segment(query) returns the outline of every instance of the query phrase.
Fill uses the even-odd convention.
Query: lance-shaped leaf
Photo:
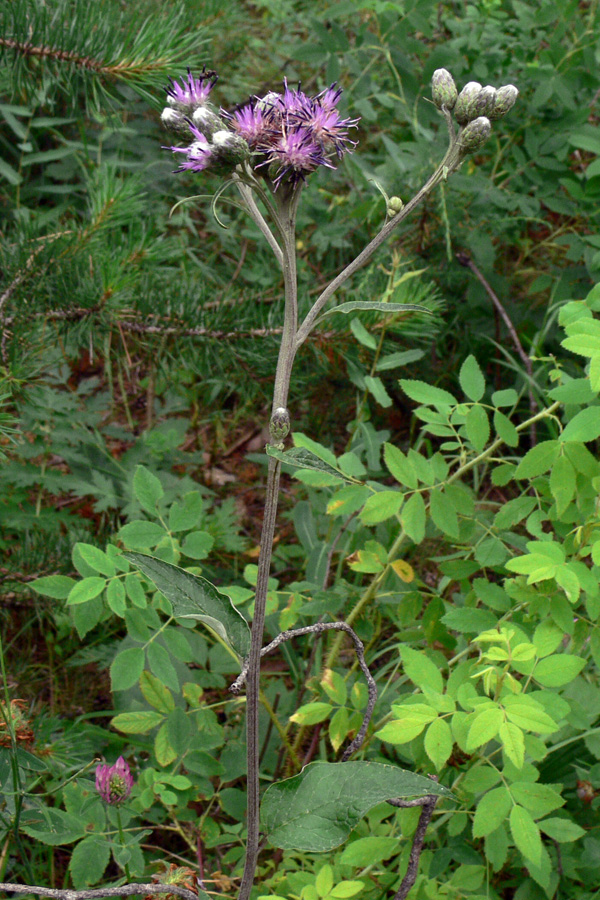
[[[417,774],[389,765],[364,761],[339,763],[316,762],[305,766],[299,774],[268,787],[261,804],[262,826],[271,844],[282,849],[294,849],[312,852],[329,851],[344,842],[363,816],[375,805],[389,799],[435,795],[453,798],[452,792],[446,787]]]
[[[281,462],[299,468],[317,471],[351,483],[361,483],[356,479],[343,473],[315,455],[313,452],[303,447],[295,447],[285,451],[280,450],[268,444],[266,448],[267,455],[271,456],[277,459]]]
[[[399,314],[411,312],[433,315],[432,311],[421,305],[413,304],[405,304],[381,301],[348,301],[328,309],[319,316],[314,325],[319,323],[329,316],[336,313],[340,312],[344,314],[348,314],[358,310],[367,311],[387,312],[389,314]]]
[[[248,655],[250,647],[250,631],[247,622],[233,605],[229,597],[222,593],[208,580],[169,563],[145,554],[134,552],[126,552],[122,555],[140,569],[171,603],[174,617],[196,619],[209,626],[243,658]]]

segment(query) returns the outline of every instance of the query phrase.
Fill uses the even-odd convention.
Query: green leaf
[[[203,559],[207,557],[212,549],[215,541],[214,537],[206,531],[193,531],[186,536],[181,547],[182,553],[186,556],[193,559]]]
[[[538,662],[533,672],[533,676],[538,683],[545,687],[558,687],[569,683],[579,674],[585,665],[585,659],[576,656],[572,656],[565,654],[554,654],[543,659]]]
[[[328,718],[333,708],[331,704],[319,701],[314,701],[303,705],[298,708],[294,714],[290,716],[290,720],[301,725],[312,725],[323,721]]]
[[[388,743],[401,745],[409,742],[422,733],[426,726],[437,718],[437,710],[426,704],[418,703],[416,704],[396,705],[391,708],[395,719],[387,723],[375,734],[379,739]]]
[[[160,525],[149,521],[139,520],[127,524],[122,527],[116,535],[123,543],[127,547],[136,550],[141,550],[155,547],[166,535],[165,529]]]
[[[448,392],[419,380],[415,380],[401,379],[399,383],[402,388],[409,398],[418,403],[440,407],[446,412],[448,406],[456,406],[457,402],[456,398]]]
[[[279,450],[270,445],[266,445],[266,451],[267,455],[275,458],[281,462],[297,468],[313,470],[322,473],[324,473],[334,478],[351,482],[356,480],[346,475],[318,457],[309,450],[303,447],[296,447],[286,451]]]
[[[76,845],[70,859],[69,868],[75,889],[80,890],[97,883],[102,877],[110,859],[110,842],[99,835],[90,835]]]
[[[363,509],[360,514],[360,518],[363,524],[369,526],[374,525],[387,520],[397,515],[402,505],[404,497],[402,493],[398,491],[388,490],[379,491],[371,495],[366,502]]]
[[[67,605],[74,605],[84,603],[98,596],[104,589],[106,585],[106,579],[95,576],[88,576],[75,583],[69,593],[67,600]]]
[[[490,427],[487,413],[484,407],[478,404],[474,404],[467,413],[465,420],[465,426],[468,438],[476,451],[481,453],[488,441],[490,436]]]
[[[118,730],[124,733],[131,734],[146,734],[163,721],[164,715],[156,711],[150,710],[144,710],[132,712],[120,713],[111,720],[111,725]]]
[[[518,393],[513,389],[506,389],[493,392],[492,397],[492,404],[496,407],[513,407],[518,401]]]
[[[380,405],[385,408],[389,408],[393,404],[393,400],[388,393],[381,379],[377,376],[365,376],[364,379],[365,386],[369,392]]]
[[[600,406],[588,406],[577,413],[566,426],[560,436],[560,442],[589,442],[597,439],[600,435]]]
[[[502,710],[496,706],[492,707],[486,708],[474,716],[472,723],[469,729],[466,746],[467,752],[471,752],[475,749],[485,744],[497,736],[504,719]]]
[[[114,614],[123,618],[126,610],[126,597],[125,588],[122,581],[118,578],[112,578],[108,583],[106,595],[107,604]]]
[[[172,505],[169,511],[169,529],[172,532],[185,531],[195,528],[198,524],[203,514],[204,506],[204,501],[199,491],[193,491],[184,495],[181,501],[175,501]]]
[[[453,797],[447,788],[426,778],[390,765],[361,761],[342,763],[315,762],[305,766],[298,775],[270,786],[265,793],[261,807],[262,824],[271,844],[282,849],[296,849],[311,852],[329,851],[343,843],[362,817],[374,806],[388,799],[431,795]]]
[[[477,806],[473,822],[473,838],[483,837],[493,832],[502,825],[506,818],[512,805],[512,800],[506,787],[502,786],[489,791],[480,801]]]
[[[499,738],[502,744],[505,755],[518,769],[522,768],[524,764],[524,758],[525,752],[523,731],[516,725],[510,722],[503,722],[500,727],[499,732]]]
[[[559,726],[544,710],[538,702],[524,694],[504,697],[503,703],[508,720],[520,728],[530,732],[541,734],[548,734],[557,731]]]
[[[417,473],[404,453],[397,447],[388,443],[384,443],[384,460],[387,467],[394,478],[401,484],[413,490],[417,490],[418,484]]]
[[[29,583],[28,587],[33,589],[41,595],[50,597],[54,599],[66,599],[76,582],[72,577],[61,575],[52,575],[39,578]]]
[[[446,762],[452,754],[453,742],[450,728],[446,720],[442,718],[436,718],[428,728],[425,734],[424,745],[425,752],[434,764],[438,772],[442,769]]]
[[[462,607],[450,610],[440,619],[448,628],[461,633],[478,633],[495,627],[497,623],[497,619],[495,615],[489,611],[484,609]]]
[[[223,594],[207,580],[166,562],[144,554],[127,552],[123,555],[147,576],[171,603],[174,617],[195,619],[208,625],[237,652],[240,657],[244,657],[248,654],[250,646],[250,632],[247,622],[234,606],[229,598]]]
[[[362,485],[346,485],[336,490],[333,494],[327,505],[327,514],[333,516],[350,515],[362,508],[365,502],[371,494],[368,488]]]
[[[144,697],[149,704],[161,713],[167,714],[173,710],[175,706],[173,696],[162,680],[155,675],[147,671],[143,671],[140,677],[140,688]]]
[[[428,688],[438,693],[443,693],[444,687],[444,681],[438,665],[428,658],[424,652],[416,650],[407,646],[402,646],[400,651],[402,659],[404,671],[410,680],[422,690]]]
[[[168,651],[161,645],[154,641],[147,648],[147,654],[148,664],[154,675],[175,692],[178,692],[180,687],[177,673],[171,661]]]
[[[320,683],[322,687],[333,702],[343,706],[345,705],[347,697],[347,687],[346,682],[340,674],[331,669],[326,669]]]
[[[68,844],[86,836],[85,831],[85,823],[80,816],[76,816],[55,808],[39,808],[34,810],[27,810],[22,813],[20,822],[22,831],[35,840],[47,845],[58,846]]]
[[[387,355],[379,360],[376,365],[376,371],[386,371],[418,361],[424,356],[424,350],[412,349],[413,350],[400,351]]]
[[[459,539],[459,528],[456,508],[447,495],[440,489],[435,489],[430,492],[430,509],[431,517],[435,525],[445,534],[453,538]]]
[[[340,864],[361,867],[376,864],[386,860],[398,853],[398,842],[396,838],[386,837],[369,836],[355,840],[344,849],[339,860]]]
[[[561,797],[560,793],[549,785],[535,782],[515,782],[509,787],[515,801],[528,810],[534,818],[542,817],[564,805],[565,799]]]
[[[144,668],[145,660],[145,655],[142,648],[135,647],[123,650],[117,654],[110,667],[111,689],[114,691],[125,690],[130,688],[137,683]]]
[[[510,447],[514,447],[518,446],[519,440],[519,433],[511,421],[501,411],[495,410],[493,419],[494,426],[499,438],[505,442]]]
[[[542,861],[542,845],[540,831],[536,825],[530,813],[522,807],[514,805],[510,813],[509,820],[511,832],[516,845],[525,859],[530,861],[535,865],[540,865]]]
[[[134,494],[143,509],[150,514],[155,515],[158,502],[164,495],[164,491],[161,483],[159,479],[143,465],[139,464],[136,467],[133,479],[133,488]]]
[[[550,475],[549,483],[551,493],[556,502],[557,511],[557,515],[561,516],[575,495],[576,487],[576,473],[570,461],[564,456],[559,456],[553,466]]]
[[[527,452],[517,467],[514,476],[517,479],[530,479],[546,472],[551,468],[558,457],[560,452],[560,441],[548,440],[538,444]]]
[[[459,374],[459,379],[461,387],[467,398],[473,401],[480,401],[484,395],[485,389],[485,379],[475,357],[471,354],[462,364]]]
[[[426,507],[421,493],[414,492],[410,497],[403,507],[401,514],[401,520],[402,526],[408,536],[416,545],[423,541],[425,535],[426,519]]]
[[[570,819],[558,817],[553,817],[544,820],[538,823],[539,828],[552,839],[560,843],[570,842],[577,840],[585,835],[586,831]]]

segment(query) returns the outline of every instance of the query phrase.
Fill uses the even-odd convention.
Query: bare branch
[[[19,894],[29,894],[33,893],[43,896],[51,897],[57,900],[93,900],[97,898],[127,896],[138,894],[155,894],[160,895],[175,894],[187,900],[198,900],[198,894],[183,887],[176,885],[153,882],[149,884],[143,883],[134,883],[113,887],[105,887],[97,889],[81,890],[65,890],[34,886],[23,885],[11,883],[0,883],[0,891]]]
[[[330,630],[345,631],[353,641],[359,665],[366,679],[368,688],[368,700],[361,727],[355,737],[342,755],[342,761],[347,761],[353,753],[360,748],[364,739],[373,711],[377,698],[377,686],[366,664],[364,657],[364,645],[350,626],[341,622],[317,623],[313,625],[282,632],[269,644],[261,650],[261,657],[273,651],[282,643],[295,637],[307,634],[314,634],[318,636]],[[234,694],[239,693],[246,679],[249,664],[245,661],[241,672],[237,679],[233,682],[229,689]]]

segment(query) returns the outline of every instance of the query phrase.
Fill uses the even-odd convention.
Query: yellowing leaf
[[[411,565],[404,560],[396,560],[390,565],[394,571],[400,578],[400,579],[406,583],[412,582],[414,578],[414,571]]]

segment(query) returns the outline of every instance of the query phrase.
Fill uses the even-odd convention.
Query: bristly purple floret
[[[182,153],[186,154],[186,159],[180,163],[179,167],[174,171],[178,173],[185,171],[201,171],[209,166],[212,154],[211,148],[206,138],[190,120],[187,120],[190,132],[194,140],[192,144],[186,147],[162,147],[176,153]]]
[[[323,108],[332,108],[336,106],[342,94],[342,88],[337,87],[337,82],[334,82],[331,86],[318,94],[315,98]]]
[[[302,123],[311,133],[314,139],[326,149],[331,145],[340,159],[344,153],[355,147],[357,143],[348,137],[348,128],[357,127],[358,119],[342,119],[338,111],[330,106],[322,106],[319,98],[315,98],[302,116]]]
[[[293,89],[288,86],[287,79],[284,79],[284,93],[281,95],[277,104],[283,116],[298,115],[302,115],[310,106],[311,100],[305,93],[300,90],[300,82],[297,89]]]
[[[277,132],[274,128],[272,110],[264,110],[259,106],[249,103],[240,110],[235,111],[232,115],[227,117],[232,120],[233,127],[247,142],[252,149],[260,142],[277,136]]]
[[[261,152],[266,154],[267,158],[256,167],[274,164],[277,168],[273,183],[276,188],[285,178],[295,184],[321,165],[334,168],[325,155],[321,146],[313,138],[310,131],[300,125],[289,130],[283,129],[282,133],[276,140],[258,148]]]
[[[212,89],[218,78],[217,74],[213,71],[207,71],[205,66],[202,72],[198,78],[194,78],[189,67],[188,72],[187,79],[183,80],[181,85],[173,79],[170,79],[172,85],[166,89],[168,97],[168,102],[172,105],[197,107],[205,104]]]

